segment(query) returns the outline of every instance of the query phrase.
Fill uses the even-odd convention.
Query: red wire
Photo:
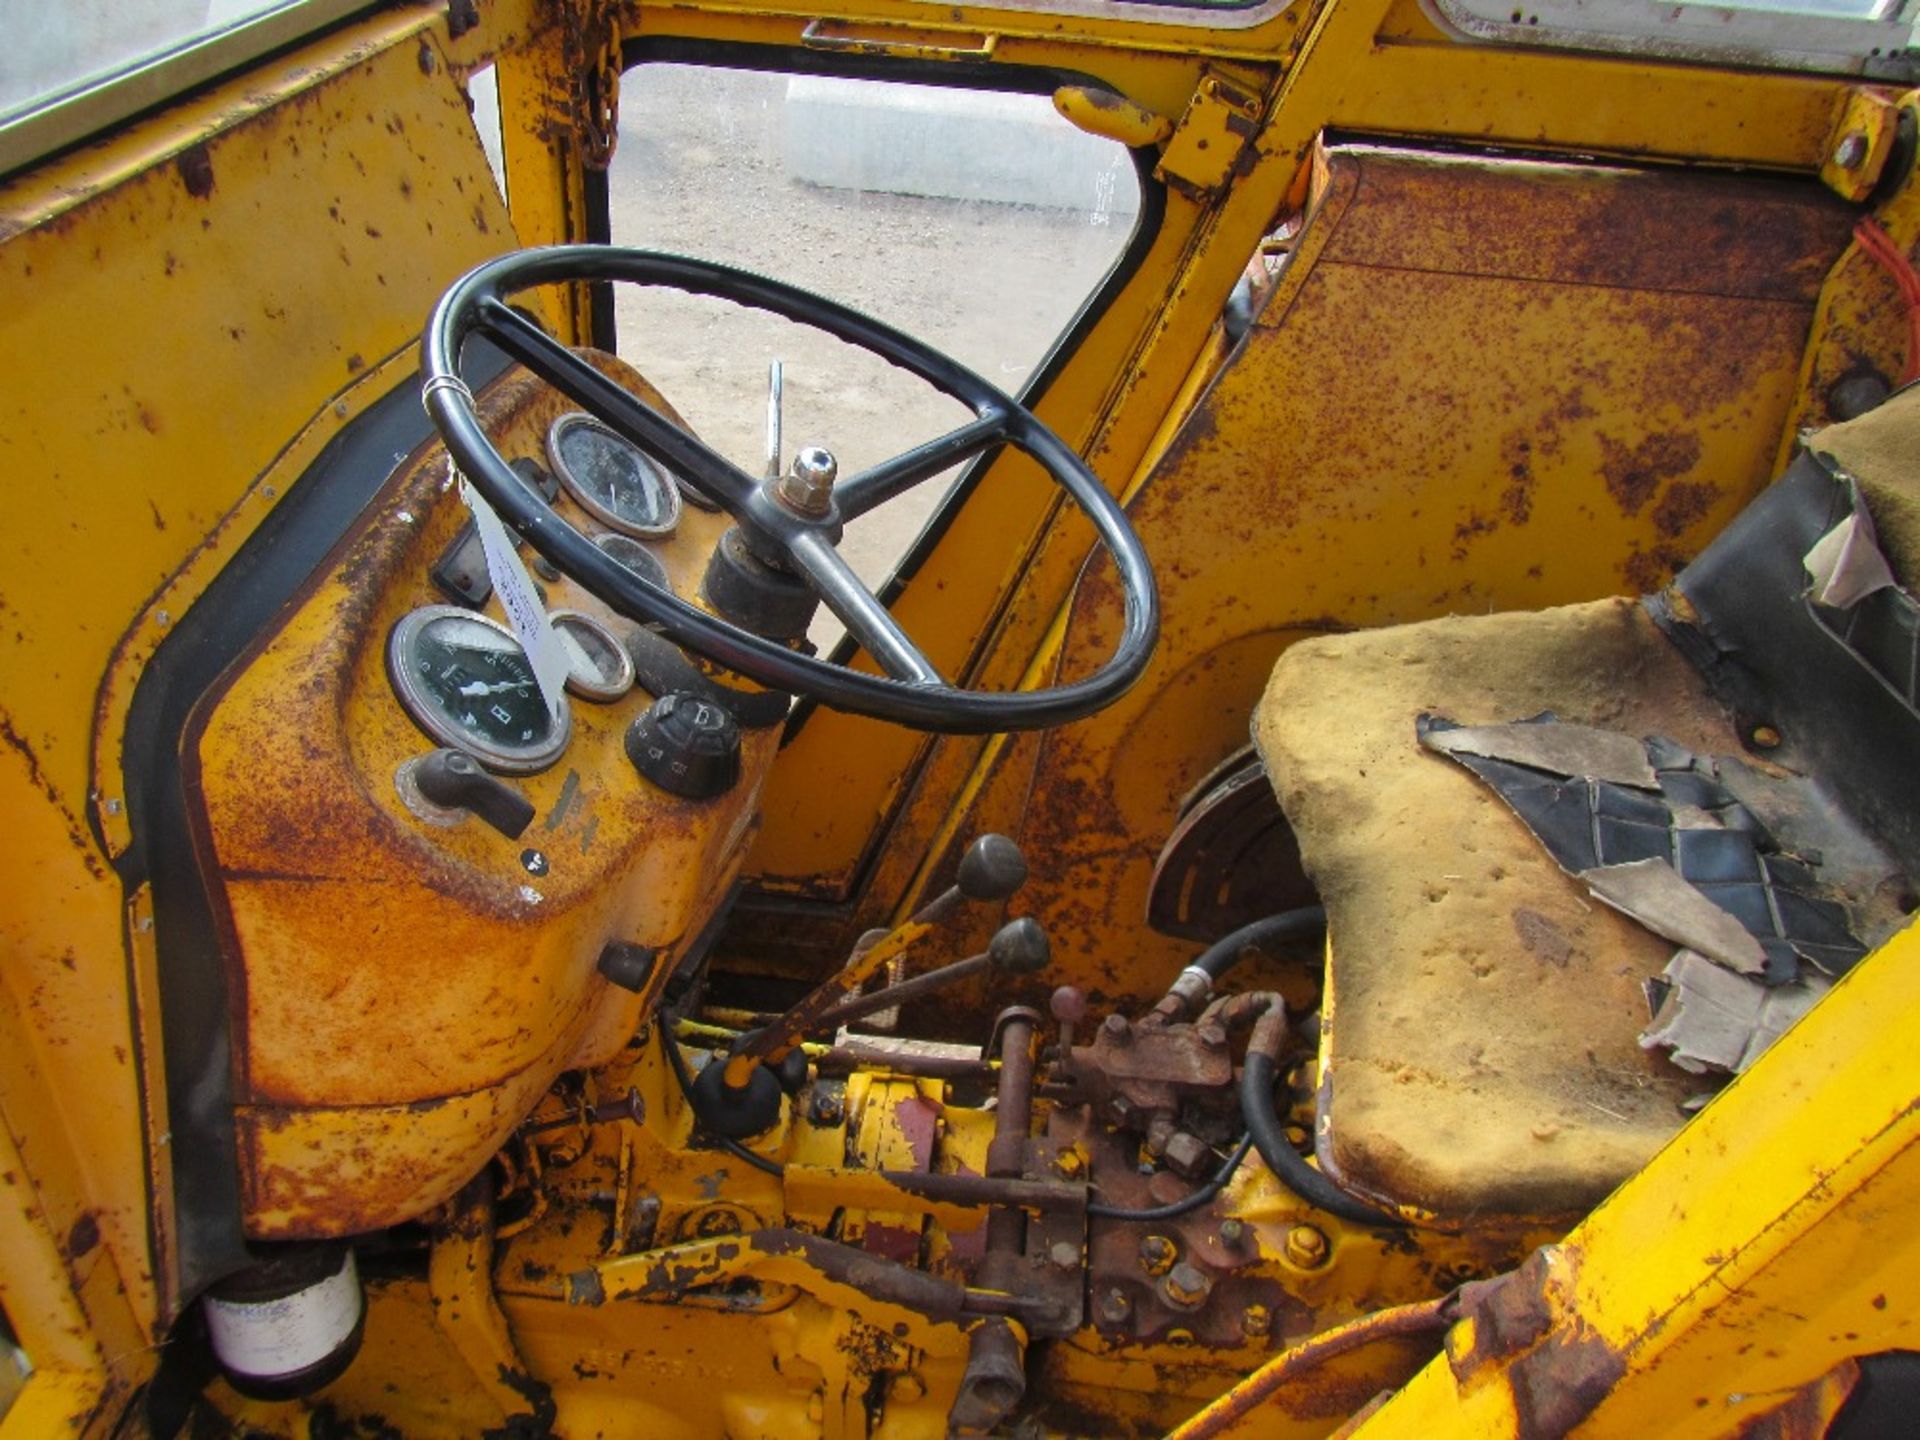
[[[1903,384],[1920,378],[1920,273],[1916,271],[1909,256],[1901,250],[1878,222],[1870,216],[1862,216],[1854,228],[1854,236],[1861,249],[1889,273],[1905,302],[1907,327],[1907,360],[1900,379]]]

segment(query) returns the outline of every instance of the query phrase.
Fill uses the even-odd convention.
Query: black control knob
[[[683,690],[662,695],[629,727],[624,741],[627,754],[641,776],[673,795],[692,800],[705,800],[724,794],[737,783],[740,773],[740,731],[732,714],[718,703]]]
[[[518,838],[535,817],[535,806],[512,786],[488,773],[472,756],[449,748],[440,748],[420,760],[413,770],[414,785],[426,800],[445,809],[466,809],[509,838]]]

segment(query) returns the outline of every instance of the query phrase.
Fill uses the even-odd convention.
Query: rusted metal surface
[[[762,1274],[805,1287],[810,1284],[831,1287],[830,1296],[860,1296],[940,1323],[957,1323],[965,1316],[1016,1316],[1045,1304],[1025,1297],[965,1287],[850,1246],[790,1228],[774,1227],[674,1245],[661,1250],[614,1259],[567,1277],[566,1298],[575,1305],[595,1305],[631,1299],[670,1303],[698,1290],[735,1278]]]
[[[1250,747],[1228,758],[1190,797],[1155,860],[1147,902],[1148,925],[1167,936],[1209,943],[1254,920],[1313,902],[1314,892],[1301,864],[1298,844],[1278,805],[1257,756]]]
[[[1447,1298],[1382,1311],[1323,1333],[1273,1359],[1192,1418],[1169,1433],[1167,1440],[1210,1440],[1258,1409],[1274,1392],[1338,1356],[1380,1341],[1439,1333],[1452,1323]]]
[[[940,1202],[953,1204],[1010,1206],[1047,1213],[1083,1213],[1087,1202],[1086,1187],[1012,1177],[971,1175],[962,1173],[921,1173],[889,1170],[880,1172],[883,1179],[909,1193]]]
[[[1766,480],[1793,394],[1822,276],[1847,243],[1848,212],[1811,181],[1460,158],[1359,147],[1330,151],[1312,212],[1255,325],[1130,501],[1130,516],[1155,558],[1165,609],[1160,654],[1140,685],[1108,711],[1045,737],[1021,843],[1052,860],[1030,887],[1027,903],[1057,941],[1050,983],[1074,983],[1100,1004],[1156,996],[1191,951],[1191,943],[1137,933],[1152,890],[1152,859],[1179,822],[1179,800],[1244,743],[1246,719],[1280,652],[1302,636],[1461,612],[1538,607],[1659,586]],[[1062,675],[1082,674],[1120,613],[1110,569],[1096,558],[1082,578],[1069,619]],[[1250,970],[1251,984],[1280,984],[1264,966]]]
[[[623,708],[578,705],[568,753],[547,773],[513,781],[536,807],[537,874],[513,844],[482,826],[426,827],[413,817],[391,781],[400,761],[431,746],[395,703],[385,672],[383,640],[400,613],[434,599],[425,576],[464,516],[436,446],[412,456],[324,571],[203,712],[203,728],[190,738],[191,779],[206,809],[205,835],[227,916],[233,981],[242,1168],[253,1234],[321,1236],[377,1228],[440,1202],[482,1163],[562,1067],[601,1061],[624,1041],[650,997],[607,987],[593,961],[612,938],[672,951],[721,900],[751,831],[753,796],[777,743],[772,735],[748,734],[747,783],[721,804],[687,806],[634,783],[622,756]],[[569,405],[524,376],[486,393],[483,409],[508,452],[538,455],[551,422]],[[673,582],[691,589],[718,518],[690,516],[661,554]],[[550,600],[613,618],[565,579],[549,583]],[[622,898],[635,885],[654,898],[645,914],[629,915]],[[644,384],[606,356],[597,361],[630,384]]]

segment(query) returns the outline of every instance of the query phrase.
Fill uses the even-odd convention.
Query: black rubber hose
[[[1237,962],[1245,951],[1271,944],[1290,943],[1324,936],[1327,920],[1325,908],[1316,904],[1288,910],[1251,922],[1231,932],[1207,948],[1189,967],[1203,970],[1216,982]]]
[[[1090,1201],[1086,1211],[1090,1217],[1128,1221],[1158,1222],[1175,1218],[1197,1209],[1213,1200],[1225,1187],[1252,1147],[1252,1139],[1250,1135],[1242,1138],[1235,1149],[1206,1183],[1180,1200],[1156,1207],[1133,1210]]]
[[[1254,1146],[1277,1179],[1303,1201],[1337,1217],[1362,1225],[1401,1227],[1405,1222],[1362,1202],[1336,1186],[1326,1175],[1312,1166],[1289,1144],[1274,1105],[1275,1062],[1266,1055],[1250,1051],[1245,1058],[1240,1094],[1243,1117]]]

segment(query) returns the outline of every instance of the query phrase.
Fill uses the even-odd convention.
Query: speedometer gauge
[[[549,432],[547,446],[554,471],[572,498],[596,519],[622,533],[643,539],[668,535],[677,525],[681,511],[680,491],[664,469],[627,440],[587,414],[575,412],[557,418]]]
[[[437,742],[469,752],[492,770],[530,774],[549,766],[567,746],[572,720],[564,699],[555,715],[543,699],[529,658],[512,632],[499,622],[454,606],[432,605],[410,612],[395,625],[388,646],[388,669],[396,693],[412,719]]]

